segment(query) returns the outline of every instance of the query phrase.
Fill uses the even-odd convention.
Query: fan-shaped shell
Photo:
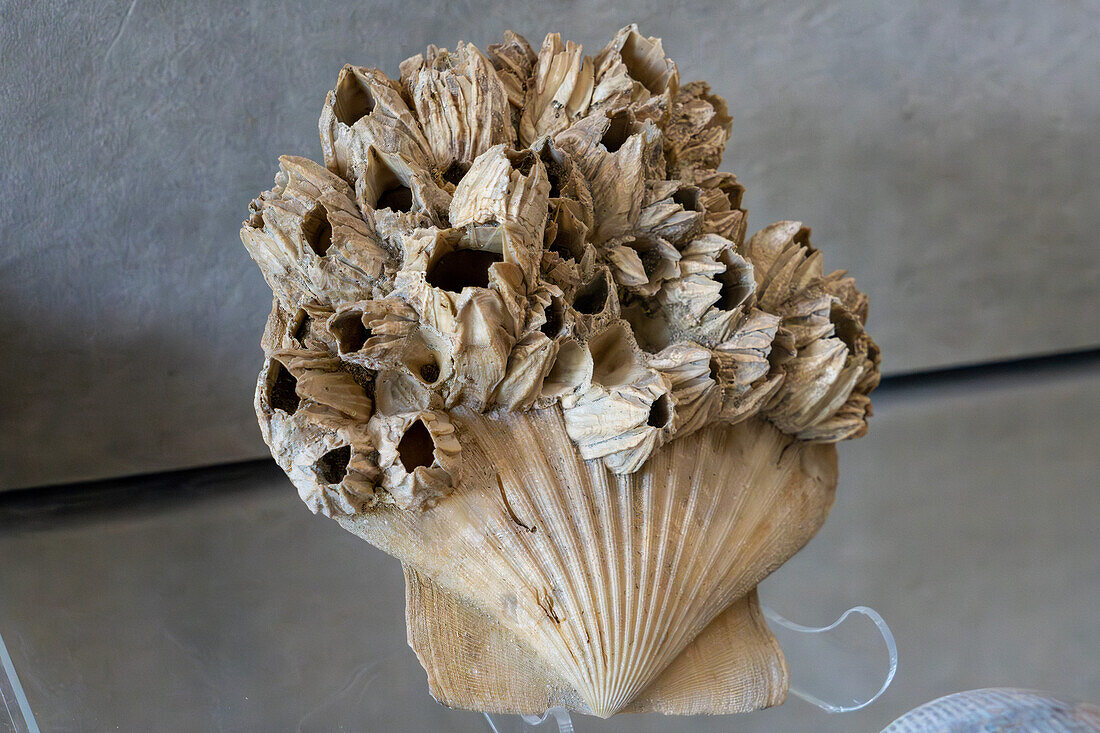
[[[758,419],[733,427],[711,426],[667,445],[634,474],[616,475],[597,462],[582,460],[570,440],[562,414],[557,408],[514,414],[496,422],[469,409],[451,412],[465,456],[462,482],[448,498],[419,515],[385,509],[339,520],[344,526],[402,560],[410,573],[409,623],[412,642],[428,668],[434,696],[450,705],[497,711],[540,712],[552,703],[606,717],[631,705],[680,713],[703,707],[685,688],[708,686],[697,675],[718,659],[736,671],[727,678],[749,680],[722,709],[750,709],[782,698],[786,673],[778,649],[758,619],[750,593],[761,579],[803,545],[822,522],[833,499],[836,474],[835,450],[830,446],[796,443]],[[713,644],[692,645],[722,613],[741,599],[725,623],[748,633],[753,653],[743,657],[722,651],[739,635],[715,626]],[[457,629],[455,617],[481,619],[473,636],[483,635],[472,667],[470,650],[440,648],[441,639]],[[529,670],[510,690],[484,689],[478,679],[514,675]]]

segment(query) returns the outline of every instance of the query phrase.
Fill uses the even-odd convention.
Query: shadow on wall
[[[0,443],[1,489],[147,472],[156,469],[240,460],[267,455],[252,408],[252,396],[263,355],[257,342],[263,321],[254,319],[256,336],[247,350],[210,336],[219,324],[205,321],[198,327],[181,314],[135,323],[101,313],[27,313],[12,307],[12,299],[0,294],[0,345],[9,362],[5,371],[3,431],[9,438]],[[251,359],[241,359],[241,350],[251,351]]]

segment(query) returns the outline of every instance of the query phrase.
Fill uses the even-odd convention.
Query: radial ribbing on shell
[[[463,448],[449,414],[460,407],[491,416],[557,407],[580,455],[622,475],[637,471],[660,447],[713,423],[733,424],[758,417],[799,441],[832,442],[863,435],[879,373],[879,350],[864,330],[868,302],[843,271],[827,273],[805,226],[790,220],[769,225],[747,240],[738,178],[717,170],[732,124],[724,102],[702,82],[683,83],[659,42],[628,26],[593,57],[551,32],[537,49],[512,31],[484,52],[465,42],[452,51],[434,47],[403,62],[395,79],[373,68],[345,65],[323,104],[319,124],[324,165],[294,155],[281,157],[274,187],[255,200],[240,236],[276,296],[263,341],[266,358],[257,393],[257,408],[272,452],[314,512],[350,516],[382,503],[419,511],[444,499],[462,480]]]

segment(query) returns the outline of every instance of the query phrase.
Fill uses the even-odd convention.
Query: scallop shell
[[[537,51],[515,32],[485,50],[461,42],[453,52],[432,46],[402,63],[398,80],[376,69],[345,65],[323,103],[319,124],[324,165],[288,155],[280,159],[274,186],[254,200],[240,237],[274,293],[254,403],[264,438],[307,505],[402,560],[407,582],[409,640],[426,669],[432,694],[447,705],[490,711],[538,713],[555,704],[605,717],[621,711],[728,713],[779,704],[788,690],[786,664],[760,613],[755,585],[809,540],[825,518],[836,486],[836,441],[864,434],[881,356],[865,329],[868,302],[843,271],[829,273],[799,222],[776,222],[745,242],[744,188],[734,175],[717,171],[731,123],[725,102],[701,82],[683,83],[659,41],[631,25],[593,55],[551,32]]]
[[[747,711],[783,700],[788,676],[780,651],[762,621],[752,592],[759,581],[807,542],[822,523],[835,495],[836,457],[832,446],[796,442],[758,419],[733,428],[713,426],[671,443],[632,474],[618,475],[595,461],[584,461],[573,446],[560,409],[514,413],[498,422],[470,410],[452,411],[465,458],[462,482],[448,497],[420,515],[387,509],[337,519],[343,526],[401,560],[407,569],[410,642],[428,671],[433,697],[450,706],[502,712],[541,712],[553,704],[604,717],[626,709],[682,713]],[[461,644],[454,644],[455,629],[461,629]]]

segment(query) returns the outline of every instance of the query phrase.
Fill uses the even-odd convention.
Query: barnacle
[[[778,703],[786,692],[786,666],[759,613],[754,585],[805,543],[825,518],[835,485],[835,441],[863,435],[879,373],[880,352],[864,328],[868,302],[843,272],[827,273],[800,222],[777,222],[745,241],[744,188],[734,175],[717,171],[732,124],[725,102],[703,82],[683,83],[659,41],[628,25],[593,56],[551,32],[537,50],[513,31],[484,52],[467,42],[450,51],[432,46],[402,63],[396,80],[376,69],[345,65],[323,102],[319,124],[323,165],[299,157],[281,157],[274,187],[254,200],[240,237],[274,293],[255,405],[266,442],[311,509],[330,516],[404,562],[409,595],[409,638],[429,673],[432,694],[452,706],[534,713],[554,703],[605,716],[623,710],[693,713],[745,710]],[[460,628],[464,646],[444,643]]]

